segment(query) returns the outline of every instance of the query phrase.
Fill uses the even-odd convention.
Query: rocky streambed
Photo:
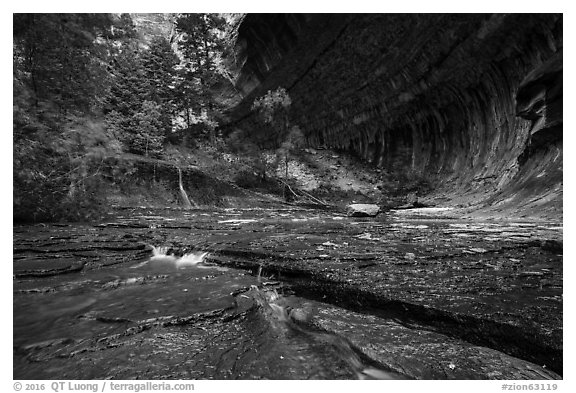
[[[461,219],[453,210],[416,209],[392,212],[373,218],[347,218],[342,212],[291,207],[263,209],[153,209],[141,207],[120,209],[106,221],[91,225],[66,224],[14,226],[14,379],[164,379],[168,378],[247,379],[551,379],[562,378],[562,226],[553,222],[522,222]],[[151,258],[161,246],[165,257]]]

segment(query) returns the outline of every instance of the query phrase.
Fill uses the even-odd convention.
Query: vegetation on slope
[[[224,20],[215,15],[200,14],[164,15],[147,14],[145,23],[137,25],[130,14],[14,14],[13,78],[14,82],[13,167],[15,220],[67,220],[90,219],[98,215],[105,199],[101,182],[104,157],[124,152],[160,158],[169,144],[193,144],[195,140],[214,134],[216,124],[214,117],[218,110],[211,87],[216,83],[224,81],[218,60],[222,46]],[[172,25],[169,29],[151,27],[155,19],[161,25]]]

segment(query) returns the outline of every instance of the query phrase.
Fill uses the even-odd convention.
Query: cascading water
[[[168,247],[159,247],[151,246],[153,255],[147,260],[132,267],[133,268],[139,268],[150,263],[157,264],[172,264],[178,268],[185,266],[195,266],[201,264],[208,255],[208,252],[192,252],[185,254],[181,257],[178,257],[172,254],[168,254]]]
[[[192,208],[192,204],[194,207],[198,207],[198,206],[193,200],[189,199],[189,198],[183,186],[182,176],[182,172],[180,168],[178,167],[177,166],[179,177],[179,188],[183,203],[186,208]]]
[[[357,379],[406,379],[405,376],[390,370],[383,370],[366,364],[360,357],[347,340],[334,334],[326,332],[311,330],[305,327],[311,318],[312,311],[308,309],[294,308],[289,299],[281,295],[275,290],[261,290],[254,285],[251,290],[253,299],[261,308],[264,315],[267,316],[272,328],[276,330],[282,330],[296,332],[308,338],[311,344],[315,342],[332,348],[337,357],[341,359],[354,373]]]

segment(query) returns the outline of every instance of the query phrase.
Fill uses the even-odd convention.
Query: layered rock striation
[[[290,122],[302,128],[309,146],[325,146],[353,153],[391,173],[414,173],[427,179],[435,186],[428,198],[463,207],[471,206],[475,212],[504,216],[555,219],[562,218],[562,14],[316,14],[248,14],[239,25],[236,49],[238,71],[237,87],[245,96],[241,103],[229,111],[227,129],[259,130],[263,126],[249,109],[254,99],[279,86],[286,88],[292,99]]]

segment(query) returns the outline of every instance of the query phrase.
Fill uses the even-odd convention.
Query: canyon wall
[[[254,99],[280,86],[286,88],[291,96],[290,121],[302,129],[310,146],[325,146],[355,154],[388,173],[412,173],[429,180],[435,189],[427,198],[435,203],[471,208],[476,214],[520,218],[562,219],[562,39],[563,15],[544,14],[247,14],[238,26],[236,43],[237,87],[244,95],[243,101],[228,112],[227,132],[237,129],[253,132],[264,127],[250,110]]]

